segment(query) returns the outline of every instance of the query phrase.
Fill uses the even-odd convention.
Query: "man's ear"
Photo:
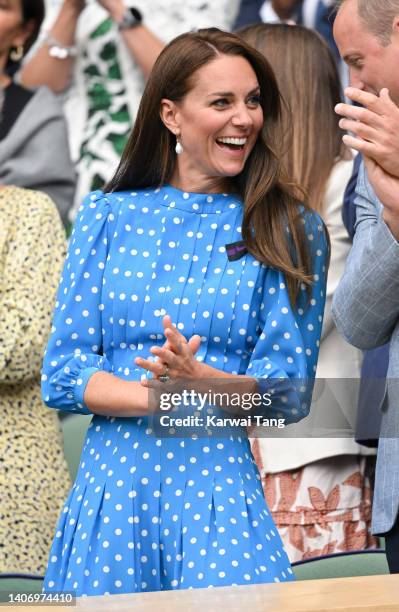
[[[179,112],[176,103],[168,99],[165,98],[161,100],[160,111],[160,117],[165,126],[170,130],[173,134],[178,135],[180,134],[179,117]]]

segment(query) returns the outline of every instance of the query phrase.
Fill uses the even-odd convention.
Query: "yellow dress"
[[[58,415],[44,406],[41,399],[40,384],[41,364],[50,328],[56,290],[65,254],[65,235],[56,209],[49,197],[41,193],[13,187],[0,188],[0,573],[23,573],[44,574],[51,542],[59,513],[70,486],[69,474],[64,458]]]

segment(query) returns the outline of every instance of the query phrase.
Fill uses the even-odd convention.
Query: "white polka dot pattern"
[[[87,197],[78,215],[58,294],[52,332],[43,366],[42,383],[43,397],[48,405],[73,412],[90,413],[82,398],[89,377],[100,368],[127,380],[139,380],[143,373],[134,363],[135,356],[147,356],[153,343],[163,343],[162,318],[167,312],[184,335],[200,334],[202,341],[197,358],[223,371],[258,377],[308,378],[314,376],[324,306],[326,246],[321,220],[314,214],[308,214],[305,221],[314,258],[316,279],[309,304],[306,290],[302,290],[295,313],[291,308],[283,274],[259,264],[250,254],[230,263],[224,245],[241,239],[242,205],[237,198],[225,195],[190,194],[168,186],[161,189],[105,195],[98,191]],[[57,527],[45,583],[46,590],[74,590],[80,594],[100,594],[292,580],[291,568],[263,498],[258,474],[246,438],[206,439],[157,439],[150,430],[146,418],[117,419],[95,416],[88,433],[77,478]],[[308,412],[308,404],[294,405],[289,402],[278,406],[287,421],[297,421]]]

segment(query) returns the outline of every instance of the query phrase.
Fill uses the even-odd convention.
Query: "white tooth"
[[[245,138],[220,138],[219,141],[224,143],[227,144],[239,145],[240,146],[245,145],[247,139]]]

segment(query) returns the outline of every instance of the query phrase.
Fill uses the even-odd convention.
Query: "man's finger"
[[[376,129],[380,128],[382,124],[381,116],[371,111],[366,108],[354,106],[349,104],[340,103],[335,106],[335,112],[339,115],[345,118],[354,122],[360,122],[361,124],[365,124]]]
[[[370,157],[374,157],[377,153],[377,148],[375,144],[371,142],[366,141],[360,138],[358,138],[345,134],[342,139],[345,145],[350,148],[354,149],[359,152],[363,154],[369,155]]]
[[[357,88],[349,87],[345,89],[345,94],[348,98],[354,102],[356,102],[378,114],[381,115],[383,114],[383,109],[384,105],[379,96],[359,89]]]
[[[388,88],[383,88],[380,92],[380,99],[383,100],[387,107],[397,111],[397,107],[395,103],[391,98],[389,92]]]
[[[370,142],[379,142],[379,132],[375,128],[363,123],[349,119],[340,119],[339,124],[340,128],[345,131],[354,133],[356,136],[361,138]]]

